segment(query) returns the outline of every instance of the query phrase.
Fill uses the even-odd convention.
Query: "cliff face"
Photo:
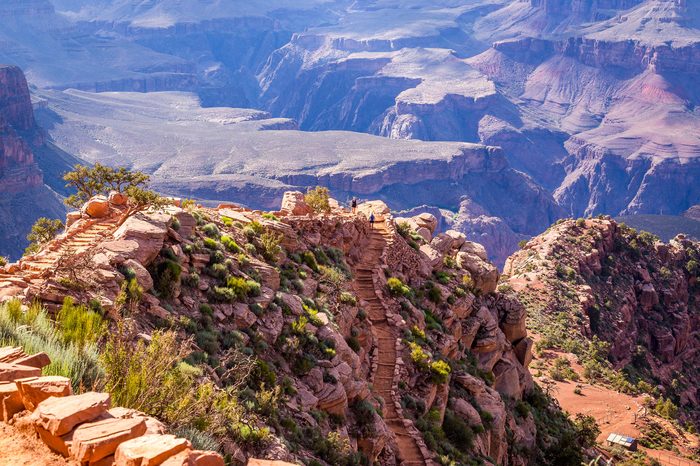
[[[639,233],[610,219],[568,220],[554,226],[547,232],[533,239],[521,250],[508,259],[504,272],[509,277],[508,281],[526,304],[537,333],[550,337],[557,334],[555,319],[567,321],[573,330],[571,342],[579,338],[588,341],[596,337],[610,345],[605,355],[614,368],[627,376],[663,386],[662,394],[680,406],[684,417],[697,423],[700,418],[698,403],[700,395],[695,381],[699,375],[695,359],[700,347],[699,331],[700,315],[700,278],[699,274],[700,244],[679,236],[666,245],[647,233]],[[554,343],[557,348],[567,347],[562,338]]]
[[[42,172],[34,158],[33,148],[43,146],[45,142],[44,135],[36,125],[27,83],[21,70],[17,67],[3,66],[0,70],[0,255],[18,256],[26,242],[24,237],[35,220],[41,216],[60,217],[65,212],[56,196],[45,187]]]

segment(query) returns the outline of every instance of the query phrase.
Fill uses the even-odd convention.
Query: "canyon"
[[[552,221],[565,216],[662,214],[678,216],[700,201],[700,143],[696,83],[700,69],[700,6],[684,0],[485,0],[424,2],[352,1],[257,2],[242,9],[222,2],[149,2],[135,6],[126,1],[14,0],[3,5],[0,35],[5,43],[0,60],[22,66],[41,103],[41,123],[59,148],[88,160],[126,163],[154,174],[159,186],[177,195],[240,202],[254,207],[273,206],[286,188],[326,184],[338,198],[380,196],[395,210],[421,209],[439,214],[442,222],[486,244],[491,258],[501,265],[521,240],[541,232]],[[309,156],[347,159],[348,173],[337,169],[255,171],[230,162],[232,145],[213,143],[209,161],[191,172],[175,161],[155,165],[168,154],[182,154],[183,134],[195,134],[203,124],[182,119],[180,126],[169,123],[177,100],[192,111],[239,122],[236,128],[265,128],[236,136],[235,152],[243,159],[260,158],[259,141],[276,138],[292,159],[314,165]],[[501,174],[461,182],[450,169],[414,163],[417,150],[429,160],[447,145],[406,145],[403,140],[469,143],[501,148],[494,160]],[[109,127],[120,128],[127,104],[137,106],[133,123],[149,112],[150,127],[160,120],[160,144],[131,145],[129,152],[117,150],[134,132],[106,136]],[[353,147],[376,145],[379,163],[359,163]],[[392,161],[401,157],[416,168],[407,170]],[[407,197],[403,185],[420,186]],[[506,207],[498,198],[521,200]],[[378,166],[385,181],[378,182]],[[398,176],[410,181],[396,184]]]

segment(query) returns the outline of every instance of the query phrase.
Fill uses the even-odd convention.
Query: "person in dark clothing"
[[[370,224],[371,228],[372,229],[373,229],[375,221],[375,218],[374,213],[371,213],[369,219]]]
[[[352,215],[356,214],[357,208],[357,203],[358,205],[357,198],[353,198],[351,202]]]

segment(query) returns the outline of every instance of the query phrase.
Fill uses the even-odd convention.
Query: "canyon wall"
[[[60,217],[65,212],[58,197],[44,185],[43,174],[34,158],[33,147],[45,145],[45,137],[41,130],[36,126],[28,86],[20,68],[3,65],[0,69],[0,255],[18,257],[26,243],[25,237],[36,218],[41,216]]]

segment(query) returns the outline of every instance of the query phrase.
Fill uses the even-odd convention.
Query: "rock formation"
[[[538,333],[551,339],[556,347],[566,346],[565,341],[589,341],[596,338],[610,345],[603,356],[617,370],[633,371],[650,385],[660,384],[662,394],[680,406],[684,418],[698,422],[698,396],[696,355],[700,346],[698,323],[699,272],[700,244],[678,236],[666,245],[648,233],[639,233],[608,218],[563,221],[545,233],[529,241],[525,247],[508,259],[504,271],[509,283],[527,306]],[[556,337],[558,326],[563,322],[570,337]]]
[[[530,411],[515,414],[512,400],[527,406],[538,396],[527,368],[532,343],[526,333],[524,307],[510,296],[497,292],[498,270],[488,262],[486,250],[457,231],[437,232],[437,218],[427,213],[394,221],[386,204],[376,201],[359,205],[357,217],[338,207],[322,217],[311,214],[297,194],[287,193],[283,210],[267,214],[224,204],[217,209],[168,207],[162,212],[140,213],[116,227],[122,206],[110,202],[107,216],[90,217],[87,209],[69,215],[74,223],[39,253],[0,269],[0,295],[57,306],[69,295],[79,302],[99,302],[107,316],[127,313],[144,339],[159,322],[192,322],[198,329],[196,353],[207,360],[224,356],[224,346],[249,349],[285,389],[276,408],[282,423],[262,449],[227,441],[222,448],[242,464],[250,457],[295,462],[299,457],[319,459],[331,465],[356,452],[387,465],[400,460],[431,464],[437,454],[462,458],[491,458],[499,464],[528,464],[528,457],[540,455],[547,437],[537,438],[537,422]],[[165,446],[170,455],[189,446],[161,436],[154,443],[138,426],[115,421],[99,420],[78,427],[65,451],[87,459],[101,448],[80,444],[101,428],[113,427],[122,444],[108,443],[117,464],[129,464],[130,455]],[[85,403],[86,415],[75,422],[60,421],[54,405],[27,395],[27,403],[37,407],[42,438],[61,451],[61,437],[81,422],[90,422],[106,402]],[[44,379],[22,385],[24,392],[69,395],[65,379]],[[456,437],[436,443],[432,428],[473,435],[473,443],[459,443]],[[343,451],[318,450],[316,442],[337,436],[349,446]],[[38,369],[18,365],[13,369],[0,367],[13,377],[38,377]],[[138,302],[124,301],[122,284],[144,290]],[[201,367],[224,387],[225,382],[205,363]],[[365,215],[373,211],[379,221],[372,231]],[[193,330],[177,327],[183,338]],[[22,354],[13,354],[14,360],[27,361]],[[341,428],[331,420],[343,418]],[[204,341],[204,327],[212,338]]]
[[[27,243],[25,237],[34,221],[40,216],[59,217],[65,212],[58,197],[44,185],[43,173],[34,157],[33,149],[45,144],[44,135],[35,123],[28,86],[20,68],[3,65],[0,69],[0,255],[17,257]]]

